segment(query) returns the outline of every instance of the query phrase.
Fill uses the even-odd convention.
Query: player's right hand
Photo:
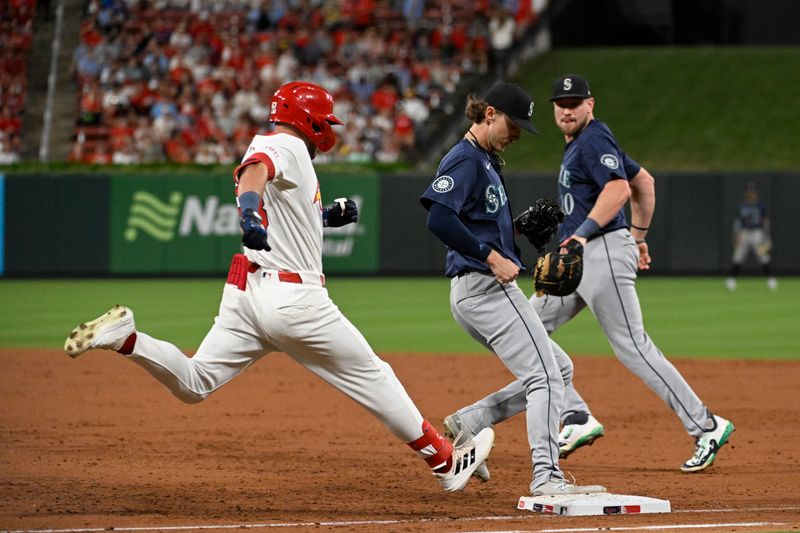
[[[487,263],[498,282],[502,284],[510,283],[516,279],[519,273],[520,269],[514,262],[504,257],[495,250],[492,250],[486,260]]]
[[[637,244],[638,252],[639,250],[638,267],[639,270],[650,270],[650,264],[652,260],[649,254],[649,250],[648,246],[646,242],[641,242]]]
[[[263,225],[261,217],[252,209],[246,209],[242,211],[240,224],[243,231],[242,242],[246,247],[255,250],[261,250],[270,251],[271,249],[267,240],[267,230]]]

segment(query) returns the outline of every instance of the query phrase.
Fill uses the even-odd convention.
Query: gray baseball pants
[[[628,230],[621,229],[598,237],[588,242],[584,249],[584,266],[583,277],[577,291],[571,295],[562,298],[550,296],[532,297],[531,302],[547,331],[551,333],[588,306],[598,320],[620,362],[636,375],[674,411],[690,435],[696,438],[701,435],[708,413],[707,408],[679,372],[663,355],[644,330],[641,308],[635,288],[637,274],[638,248]],[[457,412],[474,432],[500,422],[524,410],[526,405],[524,387],[518,382],[513,382],[504,388]],[[573,412],[590,413],[589,407],[571,383],[566,386],[564,408],[560,414],[561,421]]]
[[[489,402],[490,409],[504,418],[522,411],[526,412],[527,430],[533,468],[532,490],[552,479],[559,480],[564,478],[558,464],[559,456],[558,442],[559,418],[563,406],[564,392],[563,373],[571,377],[572,363],[563,351],[556,355],[544,326],[516,282],[501,285],[492,275],[470,273],[451,279],[451,310],[457,323],[476,340],[497,355],[516,378],[513,389],[507,388],[497,392]],[[517,411],[507,414],[502,411],[508,400]],[[494,423],[488,419],[483,427]]]

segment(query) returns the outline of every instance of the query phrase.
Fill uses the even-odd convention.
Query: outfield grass
[[[763,278],[743,278],[736,293],[726,292],[721,278],[645,278],[638,283],[647,331],[665,354],[673,356],[785,359],[800,359],[798,304],[800,300],[800,278],[781,278],[778,292],[767,291]],[[223,281],[202,279],[182,280],[148,279],[141,280],[0,280],[0,347],[35,347],[60,348],[67,334],[78,322],[96,317],[116,302],[134,308],[138,328],[189,350],[195,349],[214,320]],[[443,278],[333,278],[328,285],[332,298],[378,352],[486,352],[458,328],[449,312],[449,283]],[[611,354],[610,348],[592,315],[587,310],[553,336],[571,355]],[[531,293],[526,279],[521,284],[526,293]]]
[[[738,171],[795,170],[800,166],[800,152],[797,141],[786,136],[786,132],[800,129],[800,106],[774,105],[786,98],[785,88],[800,85],[800,47],[627,47],[558,49],[538,56],[522,67],[515,81],[528,89],[536,102],[534,121],[542,135],[522,139],[519,146],[510,147],[503,155],[510,168],[557,172],[563,151],[563,138],[555,126],[550,98],[554,79],[566,73],[584,74],[589,81],[596,100],[595,116],[608,123],[624,150],[635,159],[653,171],[679,170]]]

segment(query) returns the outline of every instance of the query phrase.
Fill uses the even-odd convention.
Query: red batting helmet
[[[331,149],[335,143],[335,135],[331,127],[332,124],[341,125],[341,121],[333,115],[333,97],[328,91],[317,85],[307,82],[296,81],[285,84],[276,91],[271,102],[271,112],[269,121],[275,123],[284,123],[295,127],[303,133],[320,151],[325,152]]]

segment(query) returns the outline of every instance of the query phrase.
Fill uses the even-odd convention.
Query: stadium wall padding
[[[4,175],[0,209],[1,275],[14,277],[51,276],[221,275],[228,269],[231,254],[240,249],[238,219],[230,176],[206,174],[172,176],[139,174],[9,174]],[[769,206],[774,244],[773,267],[777,274],[800,275],[800,247],[794,246],[794,236],[800,234],[800,216],[793,203],[800,194],[800,173],[751,173],[701,174],[656,172],[657,209],[647,238],[653,259],[651,275],[720,275],[728,272],[732,250],[731,231],[734,214],[746,182],[755,181]],[[332,173],[320,172],[322,204],[328,205],[337,197],[348,196],[357,199],[361,215],[359,224],[325,230],[324,260],[326,273],[365,275],[442,275],[446,249],[426,228],[426,213],[418,199],[434,176],[420,174]],[[555,175],[507,172],[506,183],[513,213],[519,213],[538,197],[556,197]],[[534,251],[525,239],[518,239],[526,264],[534,263]],[[758,274],[758,265],[750,257],[745,270]]]
[[[5,175],[5,216],[4,255],[5,275],[106,275],[109,271],[109,208],[110,182],[107,176],[90,175],[24,174],[10,174]]]

